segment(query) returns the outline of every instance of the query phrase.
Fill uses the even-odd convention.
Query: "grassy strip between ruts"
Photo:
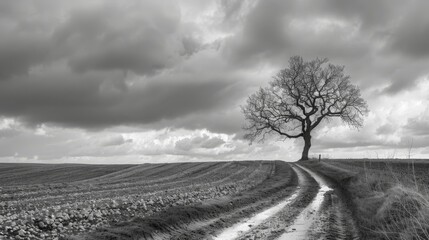
[[[330,163],[313,161],[299,163],[332,179],[343,189],[346,194],[349,205],[353,207],[355,217],[357,218],[358,226],[363,239],[429,239],[429,205],[428,196],[410,186],[397,181],[393,181],[388,172],[380,175],[380,171],[368,171],[364,172],[360,171],[355,172],[341,168]]]
[[[209,203],[177,207],[173,207],[154,215],[143,218],[135,218],[129,221],[118,223],[110,227],[98,229],[94,232],[81,236],[68,237],[67,239],[86,239],[109,239],[113,240],[122,239],[152,239],[156,233],[163,232],[170,232],[184,225],[199,221],[217,217],[224,213],[245,205],[250,204],[275,193],[286,187],[297,185],[296,175],[287,163],[280,161],[276,161],[274,173],[260,184],[249,190],[229,199],[209,202]]]

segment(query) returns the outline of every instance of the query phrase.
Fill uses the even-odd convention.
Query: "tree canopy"
[[[366,102],[361,96],[359,88],[350,82],[350,76],[344,74],[344,66],[340,66],[329,63],[327,59],[316,59],[306,62],[299,56],[294,56],[289,59],[289,67],[279,71],[270,83],[269,87],[261,88],[249,97],[246,105],[241,107],[247,123],[244,127],[246,131],[245,138],[251,141],[264,140],[266,135],[274,133],[287,138],[304,138],[305,144],[301,160],[308,160],[308,152],[311,146],[311,131],[318,126],[325,119],[336,117],[352,127],[358,128],[362,126],[364,118],[368,112],[368,107]]]

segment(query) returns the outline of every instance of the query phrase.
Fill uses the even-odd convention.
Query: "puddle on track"
[[[293,240],[307,239],[308,231],[316,219],[317,217],[317,213],[319,210],[324,199],[324,194],[329,191],[334,190],[329,187],[326,181],[318,176],[317,174],[310,170],[304,167],[300,166],[304,170],[308,172],[316,181],[320,186],[320,188],[316,196],[313,200],[299,215],[295,220],[291,226],[289,226],[285,233],[280,236],[277,240],[286,240],[295,239]]]
[[[292,195],[287,198],[276,205],[266,210],[259,213],[248,219],[238,223],[226,229],[217,236],[210,239],[217,240],[232,240],[237,238],[249,231],[254,227],[258,226],[267,219],[273,216],[289,204],[300,194],[301,188],[299,187],[302,183],[304,178],[302,174],[300,169],[296,169],[296,167],[293,167],[298,176],[299,184],[297,188]]]

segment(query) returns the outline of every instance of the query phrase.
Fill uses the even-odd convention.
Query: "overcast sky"
[[[175,161],[265,159],[297,160],[302,150],[302,139],[281,141],[274,136],[264,143],[248,144],[242,137],[244,120],[240,110],[247,97],[261,86],[265,86],[279,70],[286,67],[289,57],[300,54],[307,60],[318,57],[328,57],[332,63],[343,65],[352,82],[360,87],[363,97],[368,101],[370,112],[362,129],[357,131],[334,121],[324,123],[313,135],[313,143],[310,155],[322,154],[331,157],[406,157],[412,142],[412,157],[429,157],[429,14],[429,0],[313,0],[262,0],[258,1],[232,0],[184,0],[164,1],[132,0],[116,1],[0,0],[0,162],[50,162],[129,163]]]

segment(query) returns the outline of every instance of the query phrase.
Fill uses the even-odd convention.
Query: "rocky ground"
[[[50,183],[3,185],[0,190],[0,239],[59,239],[82,232],[88,232],[136,217],[147,217],[173,207],[190,205],[226,196],[231,196],[257,185],[269,175],[274,167],[273,163],[252,162],[230,163],[221,163],[163,164],[133,166],[103,175],[94,177],[91,173],[91,179],[81,179],[64,183]]]
[[[287,163],[276,161],[272,170],[266,178],[254,187],[243,190],[236,194],[206,201],[200,204],[192,204],[187,206],[171,208],[150,217],[142,218],[135,218],[125,222],[114,224],[107,228],[101,228],[89,234],[81,234],[70,239],[201,239],[206,238],[252,214],[269,207],[292,193],[298,184],[296,174]]]

